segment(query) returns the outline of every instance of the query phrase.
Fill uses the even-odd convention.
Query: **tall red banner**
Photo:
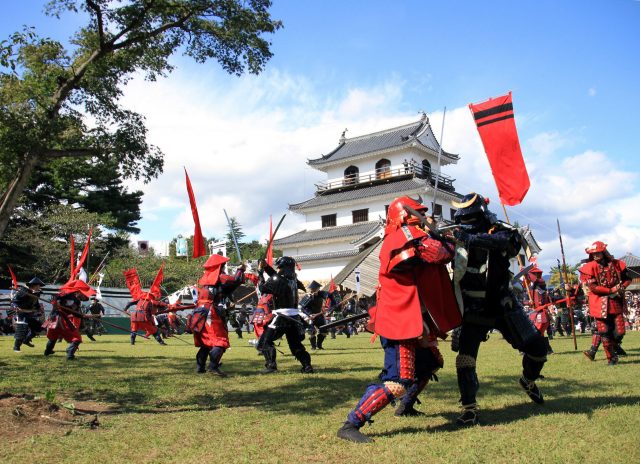
[[[270,220],[269,241],[269,246],[266,253],[266,262],[269,266],[273,267],[273,238],[272,223],[272,219],[270,214]]]
[[[511,91],[506,95],[494,98],[481,103],[469,105],[475,120],[497,187],[502,204],[512,206],[520,204],[529,190],[530,182],[522,154],[515,124]]]
[[[193,244],[193,258],[195,258],[206,255],[206,250],[202,233],[199,218],[195,197],[188,174],[185,167],[186,185],[195,226]]]
[[[17,278],[13,270],[10,265],[7,265],[11,277],[12,283],[12,287],[13,289],[17,289],[18,287],[18,283]]]

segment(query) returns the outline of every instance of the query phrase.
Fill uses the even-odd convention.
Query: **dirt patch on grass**
[[[85,404],[88,402],[82,402],[83,409],[78,409],[74,405],[67,408],[30,395],[17,395],[9,393],[0,393],[0,421],[3,425],[0,429],[0,441],[20,439],[45,433],[65,433],[76,427],[86,427],[94,429],[99,426],[95,405]]]

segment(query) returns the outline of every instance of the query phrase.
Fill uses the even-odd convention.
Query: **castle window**
[[[332,227],[336,226],[337,220],[337,214],[331,214],[329,215],[325,215],[321,216],[321,218],[322,228],[331,227]]]
[[[425,177],[429,177],[431,174],[431,166],[428,160],[423,160],[422,163],[422,170],[423,174]]]
[[[435,206],[433,210],[433,215],[436,216],[442,216],[442,205],[438,204],[435,204]]]
[[[368,207],[367,209],[354,210],[352,213],[353,223],[366,222],[368,221]]]
[[[344,170],[344,184],[347,185],[352,185],[358,183],[359,179],[359,171],[358,167],[354,166],[350,166]]]
[[[454,220],[454,217],[456,210],[452,208],[450,210],[450,219],[453,220]]]
[[[386,178],[391,177],[391,162],[386,159],[382,159],[377,162],[375,166],[376,178],[378,179],[382,179]]]

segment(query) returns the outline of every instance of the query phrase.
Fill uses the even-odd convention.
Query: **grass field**
[[[369,383],[374,382],[381,366],[382,351],[378,343],[370,345],[368,335],[325,341],[327,350],[311,353],[317,374],[301,375],[294,357],[279,355],[279,374],[258,376],[263,361],[246,341],[231,335],[232,348],[222,358],[228,379],[195,374],[194,363],[195,348],[172,339],[166,348],[149,339],[130,347],[127,336],[101,336],[96,343],[84,341],[76,362],[66,362],[62,343],[54,357],[43,357],[45,338],[37,338],[34,350],[25,346],[20,354],[12,353],[12,338],[0,337],[0,391],[55,396],[56,402],[95,401],[108,410],[99,417],[101,426],[95,430],[78,427],[61,432],[11,438],[0,444],[0,462],[32,463],[49,462],[207,462],[211,463],[330,462],[346,463],[451,462],[640,462],[640,333],[632,332],[625,337],[624,347],[629,354],[618,366],[608,367],[601,350],[595,363],[587,360],[580,352],[591,344],[589,335],[579,336],[577,353],[568,338],[556,338],[552,343],[555,350],[543,372],[546,378],[538,382],[547,400],[544,406],[533,405],[517,385],[522,358],[496,333],[481,347],[479,359],[481,426],[459,430],[453,424],[458,411],[454,358],[448,342],[440,345],[446,361],[438,383],[430,384],[421,397],[423,418],[395,418],[391,405],[375,417],[375,423],[362,429],[376,441],[364,446],[339,440],[334,434]]]

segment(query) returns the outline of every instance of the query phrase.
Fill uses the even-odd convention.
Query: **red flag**
[[[11,275],[12,285],[13,288],[16,289],[18,288],[18,283],[17,278],[13,270],[10,265],[7,265],[10,275]]]
[[[481,103],[469,105],[475,120],[497,187],[502,204],[512,206],[520,204],[525,196],[530,186],[529,178],[521,151],[515,123],[511,92],[506,95],[494,98]]]
[[[125,277],[125,281],[133,300],[138,300],[143,296],[143,292],[139,277],[136,269],[132,268],[125,271],[123,273]]]
[[[269,266],[273,267],[273,239],[272,222],[272,218],[270,214],[270,221],[269,242],[269,246],[267,250],[266,257],[266,262]]]
[[[331,274],[330,286],[329,287],[328,293],[331,294],[336,291],[336,286],[333,278]],[[325,301],[324,306],[325,308],[329,308],[331,303],[331,300],[328,296]]]
[[[188,174],[185,167],[186,185],[195,226],[193,244],[193,258],[195,258],[206,255],[206,251],[204,241],[200,224],[198,211],[194,194]]]
[[[86,261],[88,254],[90,246],[90,242],[92,233],[92,229],[90,229],[86,243],[80,258],[76,266],[72,268],[72,272],[69,280],[71,281],[74,280]],[[72,237],[72,246],[71,248],[73,253],[74,246],[73,235]],[[72,261],[73,259],[73,254],[72,255]]]
[[[70,239],[70,273],[71,279],[69,280],[73,280],[73,276],[75,275],[75,264],[76,260],[75,253],[75,245],[74,238],[73,234],[71,234]]]
[[[149,293],[152,296],[156,298],[160,298],[162,294],[160,286],[163,280],[163,273],[164,261],[160,267],[156,276],[150,288]]]

